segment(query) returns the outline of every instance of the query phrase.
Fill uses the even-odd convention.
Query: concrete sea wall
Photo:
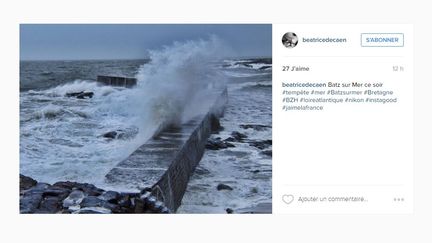
[[[137,80],[136,78],[118,77],[114,76],[110,76],[98,75],[97,78],[97,82],[105,85],[116,86],[127,87],[129,88],[134,86],[137,84]]]
[[[227,101],[227,90],[225,89],[217,99],[215,103],[204,117],[178,152],[172,161],[169,167],[159,180],[152,188],[152,193],[158,200],[163,202],[167,207],[173,211],[176,211],[181,204],[182,198],[186,190],[190,177],[204,154],[206,142],[212,131],[217,128],[219,123],[218,118],[223,115],[224,108]]]

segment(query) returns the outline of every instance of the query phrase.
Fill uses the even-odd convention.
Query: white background
[[[192,242],[411,242],[431,242],[430,226],[432,201],[431,187],[432,183],[430,147],[431,136],[430,67],[431,42],[430,25],[431,21],[429,2],[399,1],[287,1],[171,1],[81,1],[40,1],[2,1],[0,6],[1,26],[1,73],[2,91],[0,104],[2,113],[0,188],[1,242],[127,242],[131,241]],[[49,23],[171,23],[175,22],[188,23],[346,23],[414,23],[415,75],[414,141],[415,145],[414,188],[414,213],[410,215],[191,215],[33,215],[18,215],[19,131],[19,23]]]
[[[413,67],[412,63],[413,39],[412,25],[395,25],[316,24],[302,25],[288,24],[273,24],[273,128],[275,132],[273,150],[273,213],[362,213],[412,213],[413,135]],[[304,96],[282,95],[283,90],[334,90],[392,90],[399,101],[393,104],[367,103],[282,103],[283,97],[310,98],[321,97],[339,99],[345,96]],[[360,41],[361,33],[405,33],[405,47],[362,47]],[[344,83],[383,83],[383,88],[319,88],[315,89],[301,88],[282,88],[282,82],[287,83],[295,82]],[[364,197],[368,202],[316,202],[300,203],[299,197],[336,197]],[[282,105],[324,105],[324,111],[282,111]],[[288,31],[295,31],[300,40],[296,48],[287,48],[282,45],[281,38]],[[301,39],[314,37],[347,38],[347,43],[304,43]],[[281,71],[283,65],[288,66],[300,65],[309,67],[311,71]],[[294,195],[294,201],[288,204],[282,201],[283,195]],[[404,72],[393,72],[393,65],[404,66]],[[403,202],[393,200],[403,198]]]

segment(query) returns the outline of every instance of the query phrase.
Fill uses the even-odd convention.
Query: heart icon
[[[287,204],[291,204],[294,200],[294,196],[290,194],[289,195],[285,194],[282,196],[282,201]]]

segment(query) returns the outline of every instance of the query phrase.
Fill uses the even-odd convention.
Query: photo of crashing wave
[[[20,50],[20,213],[228,213],[271,213],[272,143],[272,82],[271,25],[237,25],[21,25]],[[105,36],[119,33],[118,38],[105,42]],[[47,41],[43,42],[32,35],[47,34]],[[88,41],[94,32],[95,39]],[[83,58],[75,58],[78,53]]]

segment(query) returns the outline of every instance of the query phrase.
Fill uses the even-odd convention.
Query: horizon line
[[[120,60],[149,60],[152,58],[148,57],[143,57],[141,58],[89,58],[77,59],[73,58],[69,59],[21,59],[20,57],[19,61],[21,62],[22,61],[101,61]],[[221,59],[238,58],[272,58],[272,55],[268,56],[269,55],[264,55],[260,56],[239,56],[225,57]]]

